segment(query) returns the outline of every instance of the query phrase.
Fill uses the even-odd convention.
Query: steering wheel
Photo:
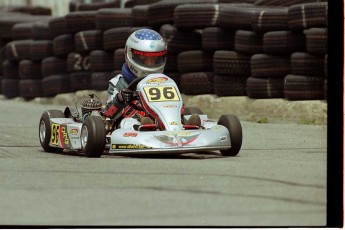
[[[143,79],[145,78],[143,77],[139,77],[141,78],[137,78],[130,83],[127,88],[130,90],[134,91],[133,99],[135,100],[139,100],[140,99],[139,96],[136,91],[137,84]],[[135,109],[136,110],[141,111],[145,111],[143,107],[133,103],[133,101],[127,101],[126,103],[131,107]]]

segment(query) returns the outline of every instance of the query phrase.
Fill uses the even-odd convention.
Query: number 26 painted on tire
[[[144,87],[144,90],[148,99],[149,102],[153,102],[172,101],[179,101],[178,93],[176,92],[176,88],[172,86],[160,86],[156,87]]]

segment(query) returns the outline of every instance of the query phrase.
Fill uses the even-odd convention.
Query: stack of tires
[[[182,93],[191,95],[212,94],[219,96],[247,96],[254,99],[269,98],[285,98],[289,100],[305,100],[324,99],[327,95],[327,2],[318,0],[289,0],[285,1],[269,0],[128,0],[121,9],[119,0],[105,1],[94,0],[87,3],[75,0],[70,3],[70,13],[64,16],[33,19],[28,21],[9,19],[4,23],[0,23],[0,45],[4,48],[0,49],[0,60],[2,64],[0,70],[1,93],[10,98],[20,96],[24,98],[47,96],[87,89],[106,90],[110,79],[120,72],[124,61],[124,48],[126,40],[133,31],[142,28],[150,28],[159,32],[168,43],[168,55],[165,73],[176,81]],[[11,37],[5,32],[11,28]]]
[[[291,64],[291,73],[284,78],[284,94],[286,99],[293,100],[299,100],[322,99],[326,98],[327,92],[327,43],[327,20],[328,6],[327,2],[321,2],[319,3],[310,3],[291,6],[289,9],[289,27],[292,32],[304,34],[305,38],[305,50],[298,52],[297,50],[292,53],[290,58]]]
[[[39,96],[42,89],[40,82],[40,73],[40,67],[38,63],[31,61],[30,49],[33,42],[32,35],[36,23],[46,20],[52,17],[45,14],[50,13],[42,8],[42,10],[37,10],[37,14],[41,13],[45,15],[33,15],[22,13],[1,12],[2,16],[0,19],[0,72],[0,91],[5,97],[10,98],[21,96],[25,98],[31,98]],[[32,8],[28,13],[34,13],[36,8]],[[25,9],[16,8],[17,10],[21,10],[25,13]]]

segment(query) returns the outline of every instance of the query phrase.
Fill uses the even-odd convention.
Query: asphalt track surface
[[[44,105],[13,100],[0,99],[0,225],[89,226],[234,226],[324,226],[326,222],[326,203],[327,151],[326,126],[287,124],[260,124],[241,121],[244,135],[242,149],[237,157],[223,158],[216,152],[198,154],[190,153],[177,156],[158,155],[154,156],[124,156],[104,155],[98,159],[90,159],[75,153],[63,153],[55,154],[43,152],[38,139],[38,125],[41,114],[48,109],[63,109],[64,106]]]

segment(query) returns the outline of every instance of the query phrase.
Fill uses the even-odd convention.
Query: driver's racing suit
[[[120,126],[122,128],[130,129],[134,129],[132,125],[140,125],[139,119],[145,115],[145,112],[135,110],[135,109],[129,106],[125,103],[121,103],[117,101],[115,97],[118,92],[122,89],[127,88],[129,84],[128,84],[121,73],[112,78],[109,82],[107,93],[107,98],[106,107],[104,111],[104,115],[109,118],[118,119],[123,116]]]

